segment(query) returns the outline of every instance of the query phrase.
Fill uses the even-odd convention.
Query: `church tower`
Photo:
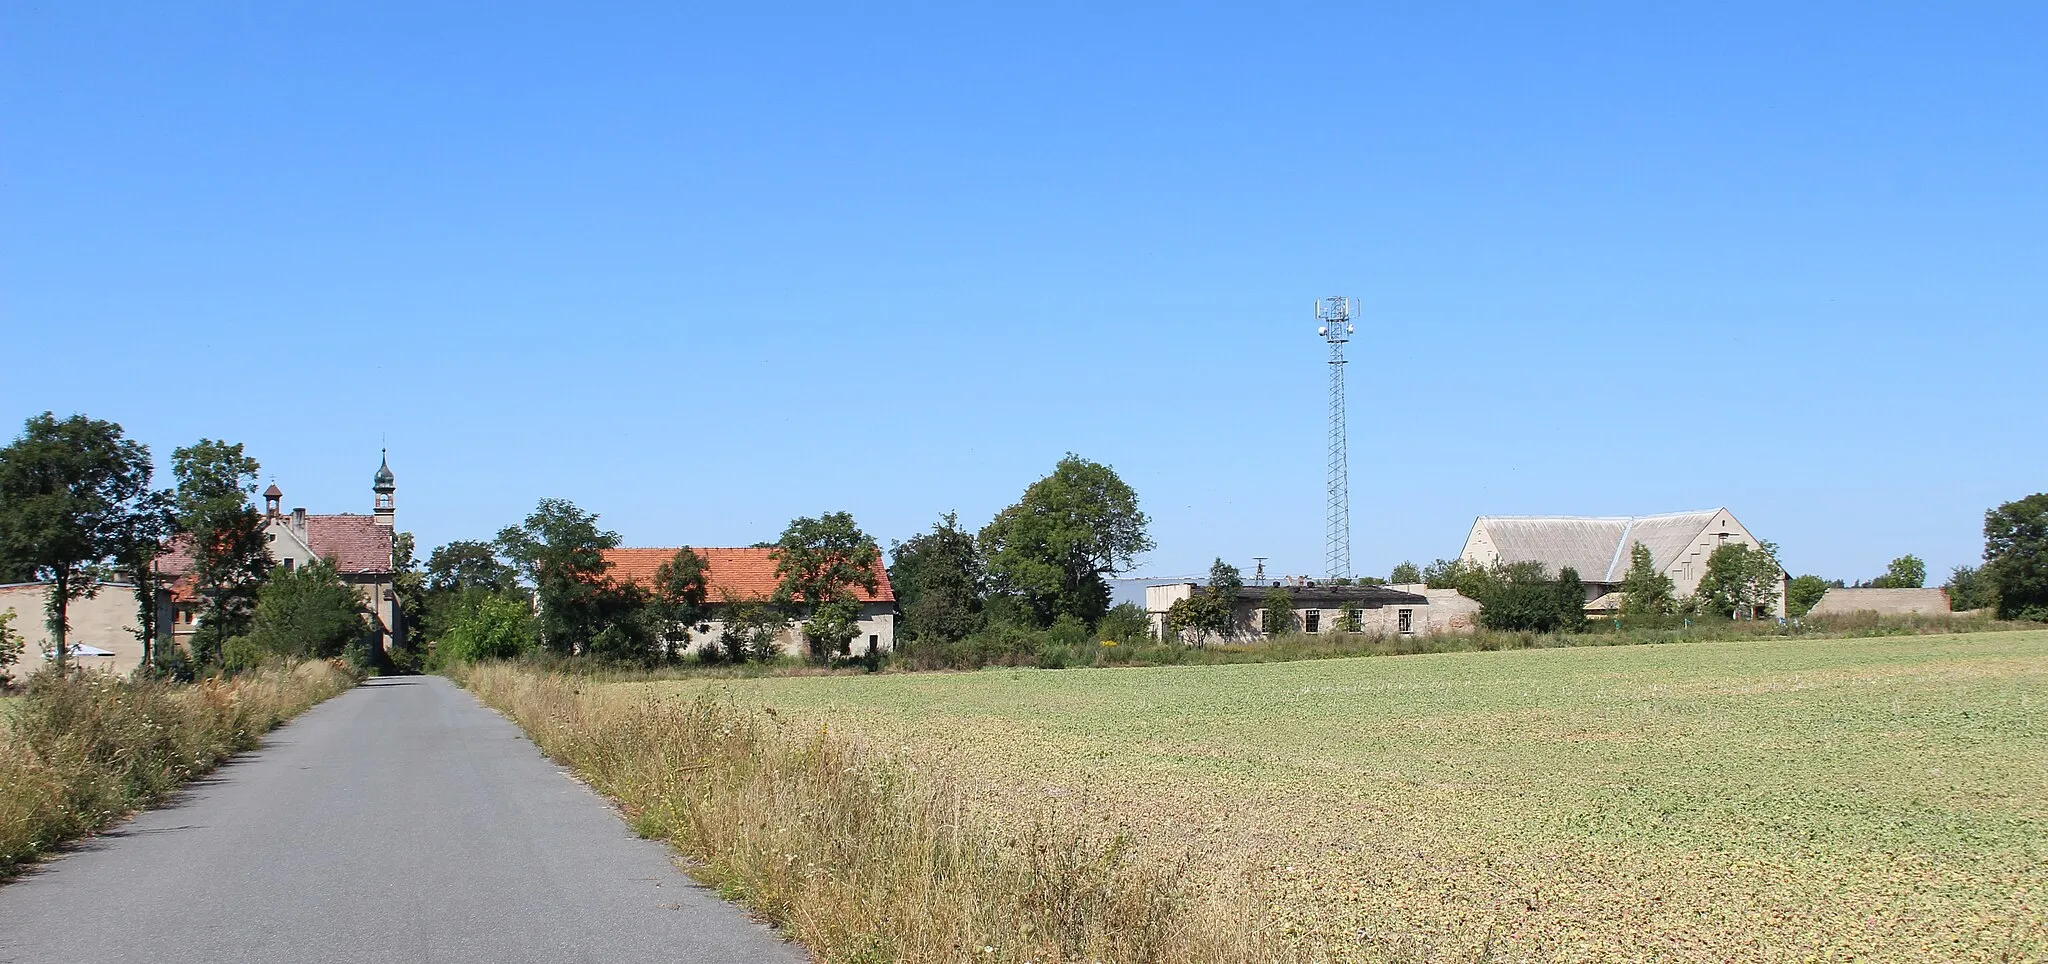
[[[374,516],[377,524],[388,529],[395,527],[395,477],[388,465],[388,450],[385,450],[373,483],[375,498]]]

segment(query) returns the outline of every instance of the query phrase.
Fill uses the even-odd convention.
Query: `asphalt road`
[[[676,870],[665,845],[636,838],[601,799],[544,758],[517,728],[438,676],[375,680],[315,708],[185,792],[170,806],[149,812],[0,888],[0,962],[476,962],[804,962],[810,958]]]

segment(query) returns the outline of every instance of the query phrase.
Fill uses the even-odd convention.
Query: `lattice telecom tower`
[[[1349,578],[1351,574],[1350,538],[1344,347],[1355,330],[1352,320],[1358,311],[1356,299],[1332,296],[1315,303],[1315,314],[1319,325],[1318,332],[1328,343],[1330,427],[1327,496],[1327,523],[1326,574],[1329,579]]]

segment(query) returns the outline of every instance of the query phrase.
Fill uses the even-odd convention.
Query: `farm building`
[[[706,563],[707,604],[712,615],[692,628],[695,643],[715,642],[726,627],[721,611],[730,604],[767,602],[779,584],[771,548],[692,548]],[[860,635],[842,651],[841,655],[891,651],[894,647],[895,599],[885,567],[879,557],[875,564],[876,590],[856,586],[853,593],[861,604]],[[617,548],[602,552],[613,579],[651,588],[657,570],[676,555],[678,548]],[[798,655],[803,650],[798,628],[792,624],[777,642],[786,651]]]
[[[267,546],[276,564],[290,570],[323,559],[333,564],[342,580],[356,589],[372,619],[372,631],[379,646],[387,650],[404,643],[406,629],[394,586],[395,479],[386,459],[373,477],[373,513],[310,514],[303,508],[282,511],[283,492],[273,483],[265,492],[264,529]],[[154,564],[166,587],[159,595],[159,625],[168,628],[175,643],[183,646],[196,627],[203,605],[192,570],[194,562],[188,543],[180,539]]]
[[[1869,588],[1829,588],[1821,599],[1807,615],[1812,616],[1842,615],[1863,612],[1891,615],[1921,614],[1928,615],[1948,615],[1951,611],[1951,604],[1946,592],[1939,588],[1901,589]]]
[[[133,585],[107,582],[92,596],[72,599],[67,608],[67,643],[73,667],[126,675],[140,664],[142,648],[138,634],[137,599]],[[23,638],[26,644],[17,664],[7,671],[18,678],[33,672],[54,656],[54,642],[47,629],[46,609],[53,584],[45,582],[0,585],[0,610],[15,613],[9,628]]]
[[[1620,609],[1620,586],[1631,564],[1631,547],[1639,542],[1650,551],[1653,565],[1672,580],[1677,596],[1693,595],[1704,576],[1707,557],[1719,546],[1734,541],[1758,548],[1761,543],[1724,508],[1632,517],[1516,516],[1478,516],[1459,557],[1484,567],[1499,562],[1539,561],[1553,574],[1566,567],[1574,568],[1587,589],[1588,613],[1607,613]],[[1774,615],[1783,617],[1785,576],[1781,573]]]
[[[1420,586],[1403,587],[1318,584],[1310,580],[1267,587],[1246,585],[1237,591],[1232,614],[1232,631],[1188,642],[1217,643],[1254,641],[1272,634],[1275,628],[1265,626],[1265,597],[1276,587],[1292,597],[1293,625],[1283,628],[1314,634],[1343,631],[1387,635],[1402,635],[1470,631],[1478,605],[1452,590],[1427,590]],[[1167,614],[1174,602],[1190,598],[1205,588],[1192,580],[1146,587],[1146,608],[1154,637],[1168,639]]]

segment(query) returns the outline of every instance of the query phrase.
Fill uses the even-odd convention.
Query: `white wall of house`
[[[1319,634],[1347,631],[1388,636],[1471,632],[1479,605],[1453,590],[1433,590],[1419,584],[1387,587],[1423,597],[1423,601],[1411,605],[1391,603],[1375,608],[1358,608],[1356,627],[1347,626],[1342,602],[1296,606],[1289,630]],[[1233,607],[1233,631],[1227,634],[1209,633],[1199,640],[1189,640],[1207,645],[1254,642],[1269,636],[1262,602],[1244,598]],[[1166,623],[1167,611],[1179,600],[1190,598],[1203,588],[1192,582],[1146,587],[1146,605],[1152,632],[1156,639],[1170,638]]]
[[[870,652],[885,653],[893,651],[896,625],[894,602],[877,602],[863,605],[858,623],[859,632],[851,642],[845,655],[859,656]],[[715,604],[712,609],[714,615],[692,626],[689,645],[692,650],[717,643],[724,632],[726,623],[715,615],[718,608]],[[799,620],[794,620],[778,639],[778,645],[784,653],[793,656],[807,655],[802,638]]]

